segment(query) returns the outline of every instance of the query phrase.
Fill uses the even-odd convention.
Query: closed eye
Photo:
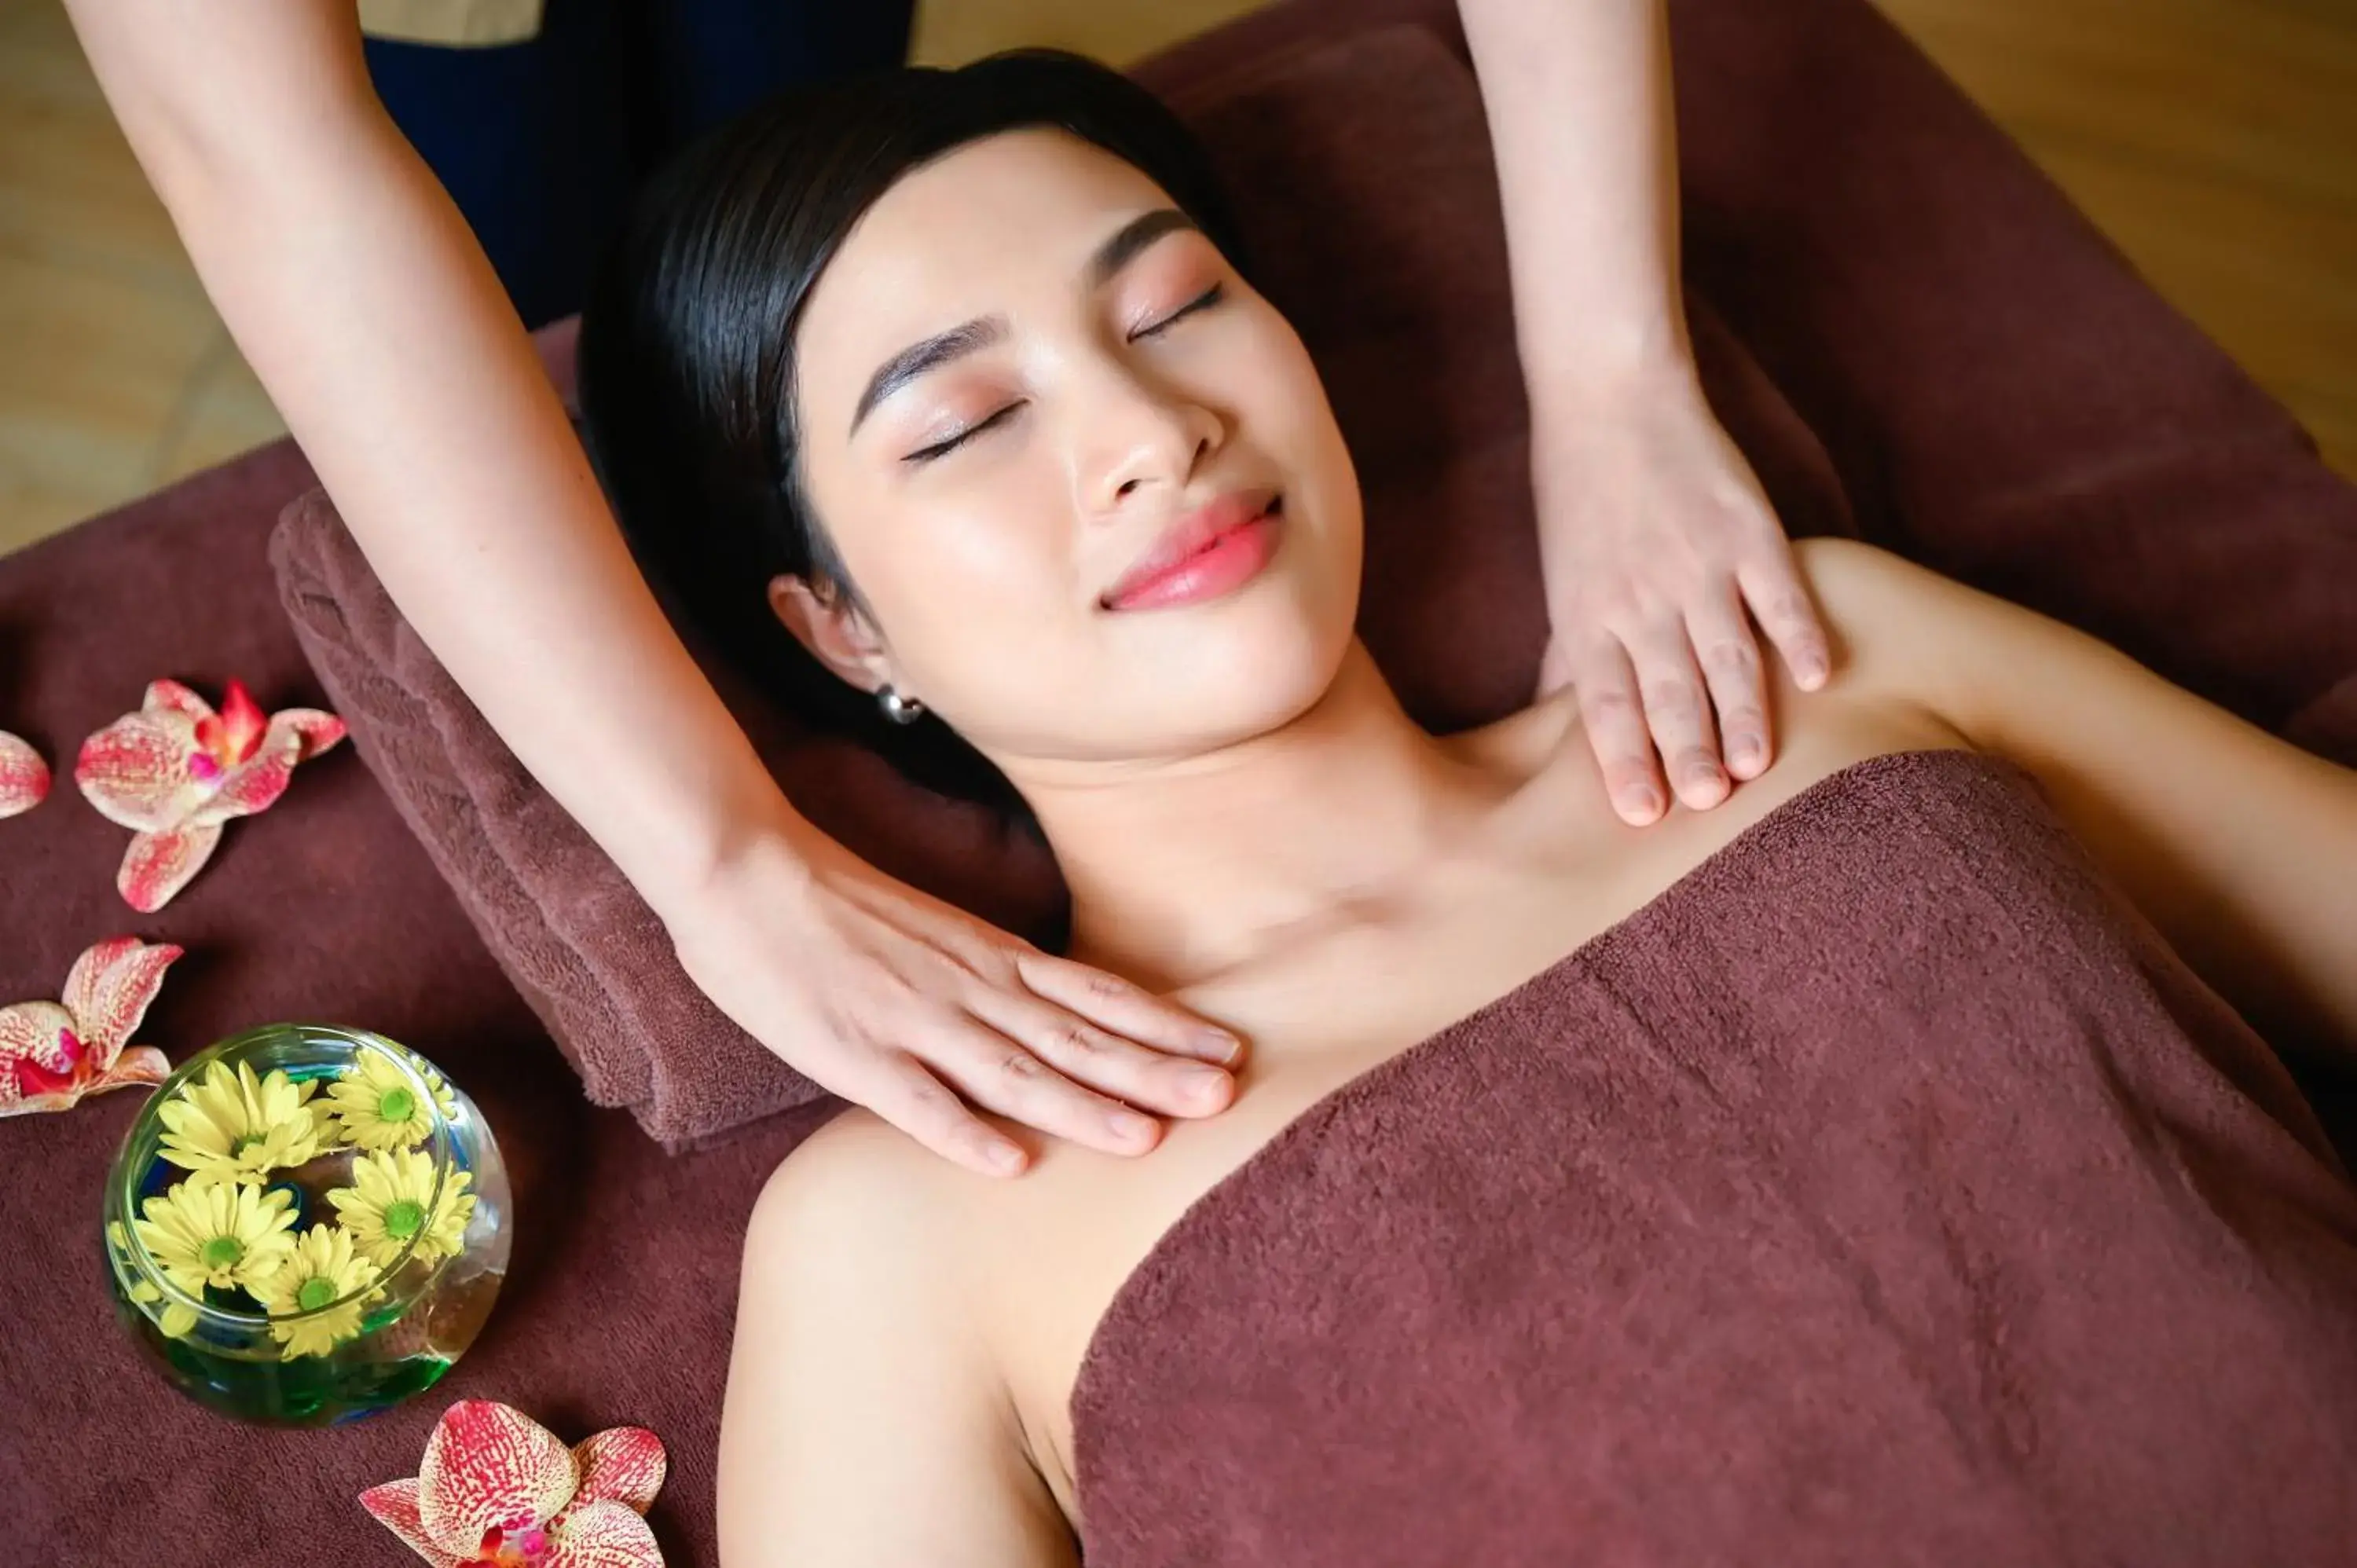
[[[1155,337],[1182,318],[1219,303],[1223,298],[1223,285],[1214,284],[1200,295],[1155,323],[1139,328],[1133,334],[1133,338]]]
[[[922,464],[946,455],[976,435],[1002,423],[1020,408],[1020,402],[1009,404],[947,438],[907,454],[902,460],[913,464]]]

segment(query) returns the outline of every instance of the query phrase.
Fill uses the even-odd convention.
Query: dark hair
[[[748,675],[810,721],[866,740],[930,788],[1025,812],[1005,779],[935,719],[902,727],[883,721],[874,701],[823,670],[776,620],[766,596],[772,577],[792,574],[861,603],[799,480],[795,338],[805,299],[859,218],[902,177],[959,146],[1006,130],[1055,126],[1107,150],[1154,179],[1236,265],[1243,260],[1232,219],[1200,146],[1164,104],[1114,70],[1062,51],[1026,50],[992,57],[957,70],[909,68],[780,96],[721,127],[679,157],[641,191],[594,274],[578,342],[580,394],[588,443],[613,506],[640,561],[684,619]]]

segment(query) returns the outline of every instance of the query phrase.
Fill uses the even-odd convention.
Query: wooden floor
[[[2357,477],[2357,0],[1878,0],[2025,146],[2172,299],[2302,418],[2341,470]],[[279,421],[210,311],[163,214],[113,127],[55,0],[0,0],[0,553],[278,434]],[[1058,43],[1120,63],[1247,8],[1251,0],[923,0],[918,58],[945,63],[1016,43]]]

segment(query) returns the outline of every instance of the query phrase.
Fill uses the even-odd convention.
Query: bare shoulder
[[[1796,542],[1795,551],[1835,640],[1840,680],[1873,695],[1890,698],[1934,714],[1985,749],[1999,750],[2025,718],[2061,710],[2064,693],[2102,690],[2115,699],[2118,687],[2158,682],[2131,660],[2083,632],[1872,545],[1845,539],[1819,538]]]
[[[925,1162],[939,1159],[871,1112],[854,1106],[826,1122],[802,1142],[773,1170],[756,1204],[754,1224],[808,1222],[814,1209],[838,1213],[846,1206],[877,1205],[884,1209],[907,1212],[901,1199],[921,1197],[931,1176]],[[892,1199],[878,1201],[888,1191]]]
[[[748,1226],[722,1431],[719,1485],[722,1555],[729,1563],[816,1568],[881,1562],[968,1562],[997,1568],[1038,1568],[1071,1562],[1069,1530],[1011,1422],[1002,1371],[963,1306],[971,1251],[962,1242],[956,1180],[978,1181],[866,1112],[853,1110],[829,1122],[783,1162],[761,1192]]]
[[[1910,615],[1939,611],[1974,592],[1922,565],[1873,544],[1843,537],[1810,537],[1793,542],[1794,555],[1826,618],[1834,623],[1836,634],[1850,626],[1874,639]]]
[[[955,1257],[942,1243],[953,1230],[945,1215],[951,1200],[944,1178],[957,1174],[954,1167],[874,1114],[856,1106],[828,1122],[798,1146],[768,1178],[748,1220],[744,1257],[748,1287],[756,1272],[785,1274],[784,1283],[800,1293],[825,1290],[851,1294],[890,1292],[910,1305],[954,1286]]]
[[[1919,704],[1938,638],[1910,633],[1955,626],[1969,601],[1986,597],[1881,548],[1839,537],[1813,537],[1794,542],[1795,557],[1827,623],[1841,675],[1835,693],[1869,699],[1898,699],[1910,707]],[[1491,724],[1447,737],[1447,744],[1466,762],[1531,775],[1561,760],[1568,749],[1563,745],[1582,725],[1576,695],[1566,688]],[[1770,677],[1786,703],[1799,695],[1772,655],[1766,660]]]

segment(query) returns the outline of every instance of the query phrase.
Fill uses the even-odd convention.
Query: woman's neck
[[[1072,897],[1072,951],[1158,991],[1199,983],[1383,901],[1494,808],[1510,786],[1498,775],[1459,758],[1407,717],[1361,644],[1354,639],[1336,680],[1315,705],[1280,729],[1211,754],[1106,777],[1023,778],[1019,781],[1056,854]]]

